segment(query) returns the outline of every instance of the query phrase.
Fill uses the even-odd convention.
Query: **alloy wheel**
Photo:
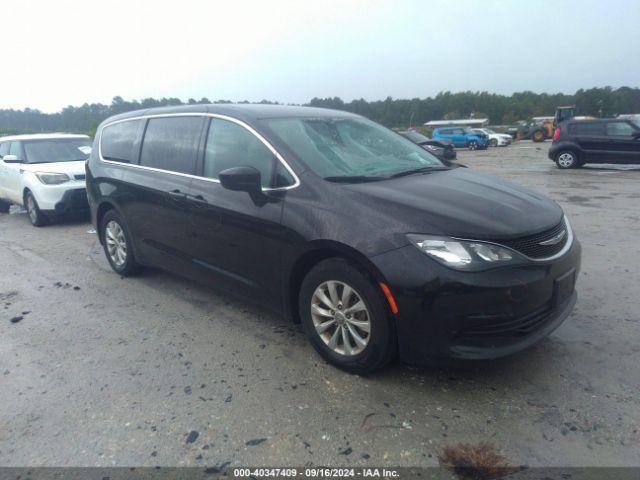
[[[476,150],[477,148],[477,142],[475,141],[471,141],[468,146],[469,150]]]
[[[110,220],[105,229],[105,240],[110,258],[115,265],[119,268],[123,267],[125,265],[127,258],[127,248],[126,239],[122,228],[115,220]]]
[[[574,158],[573,154],[566,152],[558,156],[558,163],[561,167],[566,168],[570,168],[574,163]]]
[[[346,283],[334,280],[330,280],[318,285],[311,299],[311,316],[316,332],[327,346],[334,352],[346,356],[353,356],[362,352],[368,344],[371,331],[371,318],[368,308],[359,293]]]
[[[38,219],[38,214],[37,209],[33,195],[29,194],[27,196],[27,212],[32,223],[36,223]]]

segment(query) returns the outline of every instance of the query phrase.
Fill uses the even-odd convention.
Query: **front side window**
[[[203,119],[197,116],[179,116],[175,117],[149,118],[144,137],[140,159],[140,165],[178,173],[195,174],[196,170],[197,154]]]
[[[83,161],[87,160],[91,152],[92,141],[88,138],[62,138],[60,139],[32,140],[23,142],[24,160],[28,164],[45,163]]]
[[[625,122],[611,122],[607,124],[607,135],[612,136],[631,136],[635,131],[631,125]]]
[[[102,157],[107,160],[129,163],[137,163],[139,151],[141,132],[144,125],[144,120],[139,119],[120,122],[104,127],[101,134],[101,145]]]
[[[256,168],[260,172],[262,187],[281,187],[289,185],[295,182],[287,170],[281,167],[274,171],[274,169],[281,164],[270,149],[252,133],[242,126],[224,119],[212,118],[207,137],[204,161],[204,177],[218,179],[220,171],[234,167],[247,166]]]
[[[2,142],[4,143],[0,143],[0,158],[4,157],[5,155],[9,154],[9,150],[10,144],[9,142]]]
[[[16,156],[18,160],[23,160],[23,155],[21,142],[15,141],[10,143],[10,148],[9,153],[10,155],[14,155]]]
[[[323,118],[280,118],[263,120],[276,136],[291,149],[295,155],[318,175],[333,180],[342,177],[346,179],[356,176],[361,176],[382,178],[402,172],[428,167],[443,167],[442,163],[435,157],[419,146],[397,134],[369,120],[357,118]]]

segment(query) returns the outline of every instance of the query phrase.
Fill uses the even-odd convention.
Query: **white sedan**
[[[498,146],[507,146],[511,144],[513,139],[510,135],[497,133],[490,129],[484,128],[474,129],[474,132],[482,133],[488,136],[488,145],[493,147]]]

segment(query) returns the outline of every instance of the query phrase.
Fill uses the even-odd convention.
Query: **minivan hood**
[[[536,192],[490,175],[464,168],[455,168],[450,170],[411,175],[377,182],[344,185],[356,194],[354,199],[362,202],[364,208],[372,208],[376,215],[385,215],[391,228],[398,233],[420,233],[442,235],[471,239],[511,239],[536,233],[555,227],[563,218],[563,211],[554,201]]]
[[[20,168],[25,171],[32,172],[64,173],[70,175],[79,175],[85,173],[84,161],[71,161],[67,162],[59,162],[26,164],[21,164]]]

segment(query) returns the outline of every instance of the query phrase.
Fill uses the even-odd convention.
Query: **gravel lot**
[[[325,364],[314,352],[299,328],[271,314],[169,274],[153,270],[136,279],[121,279],[108,269],[90,224],[83,221],[71,221],[39,229],[30,226],[24,212],[0,216],[0,466],[221,465],[241,466],[366,465],[437,466],[437,454],[446,444],[491,441],[514,463],[535,466],[640,466],[640,297],[637,293],[640,258],[640,168],[621,169],[600,167],[560,172],[545,156],[549,144],[518,143],[509,147],[475,152],[459,151],[460,162],[537,189],[559,202],[569,215],[583,247],[583,269],[578,280],[579,300],[571,317],[548,339],[522,354],[498,361],[456,365],[446,369],[417,369],[395,364],[368,379],[346,374]]]

